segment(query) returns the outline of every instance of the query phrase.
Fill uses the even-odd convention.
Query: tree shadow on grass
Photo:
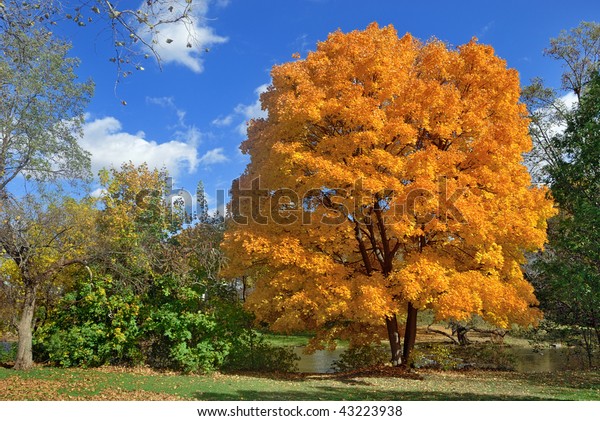
[[[369,384],[359,379],[366,378],[384,378],[388,377],[415,380],[424,380],[423,376],[405,368],[395,367],[387,367],[371,367],[350,371],[335,373],[303,373],[293,372],[289,373],[273,372],[248,372],[248,371],[225,373],[226,374],[234,374],[245,377],[251,377],[263,379],[278,380],[293,382],[299,382],[325,380],[331,380],[349,384]]]
[[[277,391],[255,389],[240,388],[236,390],[197,392],[193,394],[194,398],[200,400],[222,400],[291,401],[318,400],[329,401],[357,400],[364,401],[468,401],[504,401],[508,400],[537,401],[553,400],[548,398],[531,395],[520,395],[496,393],[487,394],[470,392],[451,391],[432,391],[410,390],[403,391],[384,389],[373,383],[378,378],[389,378],[419,382],[424,381],[423,375],[402,368],[382,367],[380,368],[371,368],[342,373],[326,374],[292,373],[239,373],[240,376],[261,379],[267,379],[297,384],[297,390],[283,390]],[[321,382],[331,381],[335,385],[317,385]],[[310,382],[315,385],[307,389],[305,384]],[[510,378],[514,373],[507,373]],[[476,376],[473,381],[478,381]]]
[[[257,373],[237,373],[241,376],[259,379],[267,379],[297,384],[297,390],[292,391],[288,390],[274,391],[239,389],[235,391],[212,392],[196,392],[195,398],[201,400],[370,400],[376,401],[383,400],[457,400],[462,401],[499,400],[545,401],[554,400],[588,399],[596,400],[594,392],[598,390],[599,373],[584,372],[562,373],[525,373],[493,371],[433,372],[423,371],[419,374],[412,371],[389,367],[390,368],[359,370],[348,373],[322,374],[295,373],[289,374]],[[455,390],[442,391],[406,390],[407,391],[382,390],[375,379],[380,378],[394,378],[418,382],[424,381],[428,374],[439,375],[456,375],[458,379],[464,375],[475,383],[482,381],[488,382],[491,375],[501,381],[514,381],[531,385],[542,390],[558,388],[562,389],[553,393],[549,390],[541,396],[529,393],[524,395],[503,393],[499,391],[495,393],[460,392]],[[328,381],[334,385],[317,385],[322,381]],[[306,387],[309,382],[316,385]],[[562,396],[554,399],[550,396]],[[408,389],[420,389],[417,387]]]
[[[566,387],[577,389],[600,389],[600,371],[596,370],[588,370],[566,371],[561,371],[534,373],[518,373],[519,377],[532,384],[549,386]]]
[[[381,401],[505,401],[509,400],[534,401],[544,401],[550,399],[544,399],[537,396],[520,396],[497,394],[486,394],[451,392],[427,392],[413,391],[399,392],[375,390],[353,390],[346,387],[316,387],[314,391],[266,391],[243,389],[239,389],[234,392],[198,392],[194,394],[194,399],[208,401],[242,401],[246,400],[253,401]]]

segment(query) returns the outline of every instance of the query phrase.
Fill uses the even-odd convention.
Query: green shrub
[[[199,285],[187,286],[179,286],[176,278],[164,276],[157,279],[144,298],[143,336],[142,351],[147,364],[156,368],[166,368],[191,373],[205,373],[220,369],[224,364],[231,349],[235,348],[245,333],[250,330],[252,318],[236,301],[229,299],[226,293],[216,294],[209,300],[206,296],[206,289]]]
[[[175,370],[187,373],[204,373],[222,369],[264,371],[294,371],[296,356],[292,350],[270,346],[251,328],[252,316],[243,309],[240,303],[229,298],[227,291],[221,291],[210,299],[206,299],[206,290],[200,283],[187,286],[179,284],[179,280],[168,275],[155,278],[143,295],[135,295],[130,290],[115,286],[110,278],[99,277],[92,282],[81,282],[73,292],[66,294],[56,308],[49,314],[45,323],[35,331],[35,359],[66,367],[94,367],[107,364],[130,365],[145,364],[153,368]]]
[[[141,358],[137,344],[139,336],[138,321],[140,306],[139,300],[129,291],[114,293],[111,278],[97,279],[92,283],[81,283],[74,292],[66,294],[57,307],[48,316],[49,321],[38,328],[34,336],[34,349],[37,360],[43,360],[64,367],[80,366],[85,367],[95,367],[107,364],[136,364]]]
[[[179,310],[177,305],[166,304],[159,308],[152,308],[143,326],[144,336],[147,339],[144,352],[146,363],[155,368],[165,368],[183,371],[188,373],[195,372],[208,372],[216,370],[222,365],[230,347],[229,340],[230,335],[226,328],[214,313],[209,314],[199,311]]]
[[[334,361],[331,367],[334,372],[341,372],[350,371],[373,366],[381,366],[389,363],[390,357],[386,346],[378,345],[364,345],[362,346],[351,346],[341,354],[339,359]]]

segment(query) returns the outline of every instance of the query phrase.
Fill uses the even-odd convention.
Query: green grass
[[[600,372],[593,371],[529,374],[509,372],[446,372],[424,371],[418,375],[395,377],[370,375],[365,377],[318,375],[271,376],[243,374],[237,375],[218,374],[199,376],[164,374],[140,370],[136,371],[113,369],[64,369],[40,367],[26,372],[19,372],[0,367],[0,400],[164,400],[173,399],[196,400],[431,400],[600,400]]]
[[[315,335],[309,332],[305,333],[288,334],[274,333],[266,331],[261,333],[263,337],[270,345],[281,347],[302,347],[307,346],[309,342]],[[344,349],[348,347],[349,342],[346,340],[336,340],[337,346]]]
[[[287,335],[283,334],[279,334],[268,332],[263,332],[262,335],[265,340],[270,344],[274,346],[287,347],[297,347],[306,346],[311,338],[315,335],[311,333],[303,333]]]

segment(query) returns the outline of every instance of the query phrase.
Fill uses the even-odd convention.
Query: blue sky
[[[499,56],[507,60],[509,66],[518,70],[524,85],[534,76],[542,76],[549,86],[560,88],[560,65],[542,54],[550,38],[558,35],[561,30],[575,27],[582,21],[600,21],[600,3],[592,0],[547,1],[482,1],[326,0],[194,0],[198,35],[193,49],[183,48],[186,41],[180,28],[169,28],[164,33],[175,41],[162,50],[162,70],[150,59],[143,63],[144,70],[122,80],[115,91],[116,67],[109,60],[114,51],[110,32],[95,24],[84,29],[64,21],[56,31],[73,42],[73,54],[83,61],[77,73],[83,78],[91,77],[96,82],[96,93],[89,106],[83,146],[92,152],[93,170],[130,160],[168,167],[178,186],[193,191],[198,181],[202,180],[212,203],[218,189],[228,190],[232,180],[242,173],[248,161],[238,150],[239,143],[244,140],[246,119],[261,115],[258,93],[270,83],[270,67],[291,60],[295,51],[304,56],[331,32],[340,29],[345,32],[364,28],[374,20],[381,26],[392,24],[400,35],[408,32],[423,40],[435,37],[455,46],[468,42],[473,37],[493,46]],[[124,0],[120,3],[135,6],[138,0]]]

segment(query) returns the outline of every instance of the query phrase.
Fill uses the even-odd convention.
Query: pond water
[[[0,341],[0,353],[3,352],[8,352],[11,350],[12,344],[11,342]]]
[[[535,352],[530,348],[514,346],[515,347],[506,348],[506,352],[514,356],[514,367],[515,371],[524,373],[541,372],[552,372],[573,369],[580,369],[585,367],[585,363],[579,354],[568,348],[550,348]],[[322,350],[311,354],[307,354],[303,353],[304,347],[294,347],[296,353],[300,358],[298,365],[299,371],[305,373],[328,373],[332,372],[331,366],[335,360],[338,360],[345,348],[339,348],[333,351]]]
[[[528,373],[533,372],[552,372],[576,369],[581,369],[586,367],[586,361],[583,359],[583,355],[570,348],[553,348],[543,349],[539,351],[533,351],[532,349],[523,347],[513,347],[508,350],[515,358],[515,370],[518,372]]]
[[[305,347],[294,347],[295,353],[300,357],[300,361],[298,361],[298,366],[299,372],[306,373],[329,373],[334,371],[331,368],[332,363],[340,357],[345,348],[339,347],[335,351],[320,350],[316,351],[312,354],[305,354],[304,351]]]

